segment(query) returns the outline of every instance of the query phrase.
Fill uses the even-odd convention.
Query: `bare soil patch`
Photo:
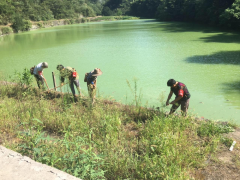
[[[194,178],[200,180],[235,180],[240,179],[240,128],[238,128],[233,132],[229,133],[224,136],[227,138],[229,138],[235,141],[236,141],[236,145],[234,147],[233,151],[228,150],[231,147],[226,147],[225,145],[221,145],[215,155],[211,156],[206,162],[206,166],[204,168],[196,170],[193,175]]]

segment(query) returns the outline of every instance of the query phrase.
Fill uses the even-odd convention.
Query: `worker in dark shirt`
[[[171,87],[170,92],[168,96],[168,98],[166,102],[166,105],[172,104],[172,106],[169,114],[171,114],[175,112],[180,105],[181,105],[181,109],[182,115],[186,116],[187,115],[187,111],[189,107],[190,95],[190,94],[185,84],[180,82],[178,82],[173,79],[169,79],[166,85]],[[173,93],[174,93],[176,97],[175,98],[170,104],[169,101],[171,98]]]

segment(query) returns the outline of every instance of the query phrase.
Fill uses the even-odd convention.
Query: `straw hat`
[[[92,72],[92,76],[98,76],[102,75],[103,72],[98,68],[95,68]]]

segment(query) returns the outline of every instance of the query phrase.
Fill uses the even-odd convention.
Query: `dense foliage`
[[[0,25],[14,24],[20,24],[20,27],[13,30],[17,31],[22,29],[26,29],[23,24],[27,24],[27,21],[45,21],[55,19],[68,19],[100,15],[109,16],[115,16],[128,15],[149,18],[155,18],[162,21],[179,21],[198,22],[213,25],[218,25],[226,27],[237,28],[239,27],[240,9],[240,0],[60,0],[0,0]]]
[[[14,22],[14,18],[21,16],[24,20],[40,21],[44,21],[54,19],[73,18],[73,17],[77,18],[82,15],[83,16],[94,16],[98,14],[101,14],[102,8],[101,2],[98,0],[60,0],[62,1],[56,0],[0,0],[0,25],[6,25]]]
[[[108,0],[104,5],[102,13],[105,15],[130,15],[143,17],[148,18],[156,18],[162,21],[181,21],[198,22],[206,24],[233,27],[237,28],[240,21],[240,0]]]

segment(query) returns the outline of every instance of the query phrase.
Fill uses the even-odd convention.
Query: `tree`
[[[226,26],[230,27],[239,28],[240,26],[240,0],[235,0],[235,1],[229,8],[225,9],[225,11],[220,15],[219,20],[221,26]]]

